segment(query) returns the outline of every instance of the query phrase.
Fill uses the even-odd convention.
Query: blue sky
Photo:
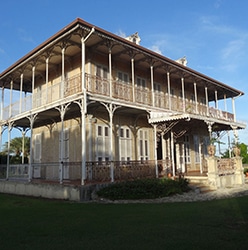
[[[87,1],[83,0],[60,1],[50,0],[21,0],[1,1],[0,30],[0,73],[38,45],[78,17],[86,21],[118,35],[128,35],[138,32],[141,38],[141,45],[158,52],[172,59],[177,59],[183,56],[187,57],[189,67],[238,89],[246,93],[235,101],[238,121],[248,122],[246,109],[248,105],[248,70],[246,54],[248,56],[248,17],[247,13],[248,1],[242,0],[156,0],[151,1],[145,0],[136,1],[96,0]],[[248,144],[248,128],[239,132],[240,141]]]

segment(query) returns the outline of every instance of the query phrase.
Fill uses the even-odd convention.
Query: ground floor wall
[[[59,199],[75,201],[80,201],[80,187],[68,186],[43,184],[45,183],[39,184],[35,184],[26,182],[16,181],[0,181],[0,193],[14,194],[19,195],[38,197],[53,199]]]

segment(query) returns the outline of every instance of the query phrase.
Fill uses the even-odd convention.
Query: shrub
[[[142,179],[138,180],[115,183],[103,188],[96,193],[100,197],[109,199],[113,200],[132,199],[150,199],[164,197],[169,196],[175,194],[180,194],[189,190],[188,184],[188,180],[183,178],[175,180],[165,178],[161,179]]]

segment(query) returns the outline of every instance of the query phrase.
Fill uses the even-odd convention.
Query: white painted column
[[[206,103],[207,111],[207,115],[209,115],[209,110],[208,97],[208,90],[206,86],[205,88],[205,95]]]
[[[85,185],[86,175],[86,128],[86,124],[87,104],[87,96],[85,82],[85,43],[94,31],[94,26],[91,31],[86,37],[82,37],[81,40],[81,66],[82,70],[81,75],[81,89],[83,93],[83,100],[81,106],[81,153],[81,158],[82,162],[81,167],[82,172],[81,181],[81,185]]]
[[[36,107],[36,105],[34,103],[35,98],[34,95],[34,91],[35,77],[35,66],[33,66],[32,69],[32,109]]]
[[[154,89],[154,82],[153,71],[153,67],[151,64],[150,68],[151,74],[151,86],[152,100],[152,106],[154,107],[155,106],[155,102]]]
[[[65,48],[63,48],[61,52],[62,52],[62,60],[61,64],[62,62],[62,66],[61,81],[61,91],[60,95],[61,94],[60,98],[63,98],[64,97],[64,93],[65,77],[65,58],[64,60],[65,56]]]
[[[175,168],[174,153],[174,134],[171,130],[171,158],[172,168],[173,176],[175,176]]]
[[[48,102],[48,88],[49,74],[49,58],[46,58],[46,105]]]
[[[110,98],[112,98],[112,87],[113,89],[112,82],[112,60],[111,49],[109,49],[109,86],[110,90],[109,95],[110,93]]]
[[[33,174],[32,175],[33,171],[32,165],[33,161],[33,128],[34,122],[37,116],[37,114],[33,115],[29,116],[31,117],[26,117],[29,119],[30,123],[30,148],[29,165],[29,175],[28,179],[30,183],[31,182]]]
[[[236,99],[232,98],[232,107],[234,118],[234,122],[236,122],[236,113],[235,104],[235,100]]]
[[[183,111],[184,113],[186,109],[185,104],[185,94],[184,83],[184,79],[182,76],[181,80],[182,90],[182,95],[183,107]]]
[[[225,113],[225,117],[227,120],[227,101],[226,94],[224,94],[224,101]]]
[[[155,166],[155,170],[156,178],[157,178],[159,177],[158,168],[157,152],[157,125],[155,125],[157,124],[153,125],[154,137],[154,152]]]
[[[219,92],[215,91],[215,108],[218,109],[218,93]]]
[[[185,145],[186,144],[182,143],[182,153],[183,157],[182,162],[182,173],[185,173],[186,168],[185,167]]]
[[[110,135],[110,161],[111,165],[110,166],[110,170],[111,182],[114,182],[114,173],[113,156],[113,105],[114,104],[110,103],[109,110],[109,114],[110,124],[109,125],[110,129],[110,133],[109,131]]]
[[[135,98],[136,100],[135,95],[135,80],[134,65],[134,58],[132,58],[131,61],[131,67],[132,81],[132,88],[133,98],[133,102],[135,102]]]
[[[194,84],[194,89],[195,103],[195,111],[197,115],[199,113],[198,106],[198,101],[197,90],[197,86],[195,81]]]
[[[167,72],[167,81],[168,95],[169,109],[170,111],[171,109],[171,93],[170,78],[170,74],[171,73]]]
[[[10,157],[10,149],[11,133],[13,123],[9,123],[8,126],[8,147],[7,151],[8,149],[7,156],[7,167],[6,176],[6,180],[10,179],[9,178],[9,173]]]
[[[23,72],[20,77],[20,93],[19,108],[19,113],[23,112],[22,111],[22,102],[23,88]]]
[[[202,175],[203,171],[202,158],[202,145],[200,139],[199,142],[199,153],[200,167],[200,172]]]
[[[9,108],[9,119],[11,117],[12,113],[12,104],[13,90],[13,80],[11,80],[10,85],[10,101],[9,105],[10,103]]]
[[[81,66],[82,70],[81,83],[81,87],[83,94],[83,99],[81,109],[81,154],[82,165],[81,166],[82,172],[81,181],[81,185],[85,185],[86,175],[86,117],[85,117],[87,113],[87,98],[85,84],[85,41],[84,36],[81,40],[81,55],[82,59]]]

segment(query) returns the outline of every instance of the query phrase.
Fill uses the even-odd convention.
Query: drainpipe
[[[81,146],[82,169],[82,174],[81,185],[83,185],[85,184],[86,174],[86,123],[86,117],[85,117],[87,113],[87,99],[85,81],[85,43],[93,33],[95,30],[95,29],[93,26],[90,32],[86,37],[81,39],[81,44],[82,50],[81,55],[82,53],[82,73],[81,86],[83,93],[84,96],[83,101],[83,110],[81,113],[82,129],[81,134],[82,148]]]

